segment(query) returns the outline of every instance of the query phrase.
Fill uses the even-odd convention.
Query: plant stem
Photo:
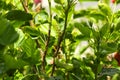
[[[97,50],[95,55],[97,56],[96,60],[95,61],[95,65],[96,63],[95,68],[96,66],[95,71],[95,80],[98,80],[98,69],[100,62],[100,38],[98,38],[95,44],[97,44],[96,47]]]
[[[29,13],[28,4],[28,0],[23,0],[25,1],[21,0],[20,0],[25,11],[25,12]]]
[[[95,80],[98,80],[98,62],[95,67],[96,67],[95,70]],[[96,59],[96,63],[97,61],[99,59]]]
[[[49,19],[49,23],[48,36],[45,46],[45,50],[43,54],[42,61],[42,68],[43,72],[45,72],[45,68],[46,56],[47,53],[50,40],[51,29],[52,23],[52,15],[51,6],[51,2],[52,1],[48,0],[49,8],[49,15],[50,15]]]
[[[25,1],[21,0],[20,1],[23,7],[25,12],[28,13],[29,13],[28,4],[28,0],[23,0]],[[30,20],[29,22],[31,27],[34,27],[34,23],[33,20]]]
[[[68,7],[65,11],[65,18],[64,29],[62,33],[59,37],[58,39],[57,48],[54,54],[53,58],[53,62],[51,75],[52,77],[55,71],[55,60],[58,54],[60,48],[61,42],[62,42],[65,35],[66,30],[67,26],[68,17],[70,6],[68,1]]]

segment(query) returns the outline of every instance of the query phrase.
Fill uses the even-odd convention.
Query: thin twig
[[[42,69],[44,73],[45,71],[45,65],[46,59],[46,55],[48,51],[48,48],[50,40],[51,29],[52,23],[52,17],[51,6],[51,2],[52,1],[48,0],[49,8],[49,13],[50,17],[49,20],[50,18],[49,23],[48,36],[45,47],[45,50],[43,54],[42,61]]]
[[[25,12],[29,13],[28,5],[28,1],[26,0],[22,1],[24,0],[20,0],[25,11]]]

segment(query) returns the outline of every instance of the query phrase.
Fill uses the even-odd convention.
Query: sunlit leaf
[[[57,67],[63,68],[69,71],[73,69],[73,65],[68,63],[68,64],[63,63],[59,61],[57,61],[56,64]]]
[[[34,39],[33,41],[31,37],[26,37],[23,41],[21,47],[22,48],[25,53],[26,51],[27,56],[29,57],[33,56],[31,55],[34,54],[36,49],[36,45]]]
[[[101,13],[97,11],[91,11],[89,14],[90,17],[92,17],[97,20],[105,20],[106,17]]]
[[[35,15],[35,24],[41,24],[48,23],[48,14],[45,10],[41,10],[40,13]]]
[[[105,16],[109,16],[110,17],[112,13],[111,8],[109,7],[110,6],[104,3],[99,2],[98,5],[98,6],[100,10]]]
[[[74,23],[75,27],[79,29],[81,33],[87,37],[90,37],[91,31],[88,25],[86,24],[88,23],[83,23],[85,22],[81,23],[83,22],[79,23]]]
[[[20,47],[22,48],[23,52],[25,52],[24,57],[23,55],[23,60],[27,61],[28,63],[32,65],[33,64],[35,64],[39,62],[40,58],[40,52],[37,48],[36,50],[36,45],[35,40],[34,40],[29,36],[25,38],[22,42]]]

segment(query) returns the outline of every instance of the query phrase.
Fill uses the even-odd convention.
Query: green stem
[[[59,36],[57,46],[56,52],[54,53],[53,60],[53,64],[52,69],[51,76],[53,76],[55,69],[55,60],[59,51],[61,42],[62,42],[65,35],[66,30],[67,26],[68,17],[70,6],[69,5],[69,1],[68,3],[68,7],[65,12],[65,18],[64,29],[61,35]]]
[[[98,64],[97,62],[96,65],[95,68],[96,66],[95,71],[95,80],[98,80]],[[96,58],[96,63],[97,61],[97,60]]]
[[[95,61],[95,65],[96,63],[95,68],[95,80],[98,80],[98,69],[100,62],[100,39],[97,39],[96,43],[94,44],[98,44],[96,46],[96,52],[95,53],[97,54],[95,54],[97,57]]]
[[[25,11],[25,12],[29,13],[28,4],[28,0],[23,0],[25,1],[21,0],[20,1],[21,3]]]

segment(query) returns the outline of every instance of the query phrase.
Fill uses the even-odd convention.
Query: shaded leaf
[[[83,17],[88,15],[90,11],[88,10],[81,10],[74,13],[74,18],[76,18]]]
[[[26,11],[16,10],[11,10],[13,11],[9,11],[6,15],[6,17],[8,20],[12,20],[25,21],[32,20],[32,15],[28,13],[24,12]]]
[[[0,19],[0,25],[1,23],[0,29],[1,27],[0,32],[0,44],[5,45],[7,45],[13,43],[17,40],[19,36],[13,27],[8,21],[4,19]]]
[[[14,7],[13,4],[9,3],[5,3],[7,2],[3,0],[0,0],[0,9],[9,10],[10,10]]]
[[[80,68],[80,64],[81,66],[80,61],[81,60],[75,59],[77,58],[72,58],[72,63],[75,69],[76,68]]]
[[[99,76],[105,76],[103,75],[109,76],[113,76],[115,74],[120,73],[120,70],[115,68],[103,68],[102,71],[101,71]]]
[[[5,64],[7,69],[18,69],[23,67],[28,64],[29,63],[27,63],[24,61],[20,59],[16,59],[16,58],[6,54],[2,57],[4,57]]]
[[[65,80],[62,78],[64,77],[60,75],[58,76],[53,76],[48,79],[49,80]]]
[[[40,33],[38,29],[37,28],[33,28],[29,26],[26,26],[24,31],[34,37],[36,37],[40,35]]]
[[[102,37],[107,33],[109,25],[107,22],[105,25],[104,24],[100,30],[100,36]]]

